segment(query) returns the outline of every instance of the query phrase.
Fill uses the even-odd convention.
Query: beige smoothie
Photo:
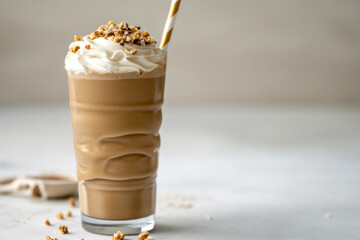
[[[80,207],[82,214],[92,218],[108,220],[129,220],[147,217],[154,214],[155,210],[156,190],[156,177],[158,165],[158,152],[160,144],[159,129],[161,125],[162,117],[161,107],[163,102],[166,61],[166,52],[155,47],[155,43],[147,31],[141,31],[139,27],[130,27],[124,22],[118,25],[111,21],[107,25],[103,25],[96,31],[84,37],[75,36],[75,40],[71,45],[65,62],[68,75],[68,81],[77,165]]]

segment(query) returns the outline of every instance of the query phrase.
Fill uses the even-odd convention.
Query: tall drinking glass
[[[158,164],[158,152],[160,144],[159,130],[162,120],[161,108],[163,104],[166,62],[166,51],[158,51],[156,56],[127,56],[128,61],[147,60],[146,58],[157,58],[161,63],[156,68],[150,71],[111,73],[73,73],[68,70],[68,82],[77,166],[79,198],[83,227],[88,231],[105,234],[112,234],[119,230],[128,234],[132,234],[153,229],[156,198],[156,179]]]

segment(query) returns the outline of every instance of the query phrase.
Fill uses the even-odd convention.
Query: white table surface
[[[165,106],[163,114],[162,141],[158,179],[157,228],[150,234],[156,239],[195,239],[360,239],[360,108],[302,107],[240,107],[236,108],[210,107],[205,108]],[[23,173],[29,174],[50,173],[75,173],[75,164],[70,116],[67,106],[50,106],[0,107],[0,177]],[[47,201],[16,196],[0,195],[0,239],[44,239],[48,235],[68,240],[103,240],[111,237],[89,233],[81,228],[78,208],[71,209],[74,216],[62,221],[55,218],[56,212],[70,210],[67,200]],[[56,227],[60,224],[66,224],[71,232],[67,235],[60,235]],[[190,204],[194,207],[186,209],[167,206],[169,202],[176,204]],[[45,217],[55,225],[49,227],[44,225]],[[326,218],[325,214],[331,214],[332,218]],[[126,239],[137,239],[134,235]]]

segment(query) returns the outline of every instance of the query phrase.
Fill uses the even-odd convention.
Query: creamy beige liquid
[[[163,101],[165,74],[164,68],[158,68],[151,72],[120,74],[76,74],[68,73],[68,79],[73,130],[78,172],[80,207],[83,214],[91,217],[110,220],[125,220],[141,218],[154,214],[156,193],[156,175],[158,164],[158,151],[160,144],[159,130],[162,119],[161,108]]]

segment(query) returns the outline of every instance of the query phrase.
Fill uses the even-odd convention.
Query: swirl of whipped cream
[[[123,46],[110,40],[107,40],[102,37],[92,40],[87,37],[84,37],[83,41],[77,41],[70,44],[69,49],[78,46],[81,48],[75,53],[69,51],[65,59],[65,69],[69,72],[76,74],[81,73],[98,73],[102,74],[109,73],[146,72],[150,72],[156,68],[156,67],[165,65],[164,51],[158,48],[153,44],[143,46],[127,43]],[[128,50],[136,50],[136,54],[131,54]],[[86,45],[90,45],[90,49],[85,48]]]

